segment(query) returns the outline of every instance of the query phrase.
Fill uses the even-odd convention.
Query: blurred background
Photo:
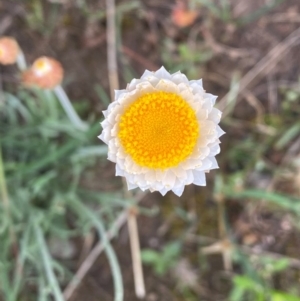
[[[107,36],[106,5],[104,0],[0,0],[0,36],[14,37],[22,49],[28,64],[45,55],[60,60],[65,72],[62,85],[80,117],[90,125],[88,131],[80,131],[71,123],[62,109],[55,94],[50,91],[24,87],[19,69],[14,65],[0,66],[0,192],[0,301],[67,300],[76,301],[113,300],[122,273],[125,301],[138,300],[135,295],[128,233],[124,212],[134,204],[139,210],[138,221],[145,280],[147,301],[265,301],[300,301],[300,50],[300,2],[296,0],[192,0],[180,1],[116,0],[116,25],[118,73],[121,90],[133,78],[139,78],[145,69],[155,71],[163,65],[170,72],[181,70],[190,79],[203,78],[205,91],[219,96],[216,105],[224,112],[221,124],[226,133],[221,139],[221,153],[217,158],[220,168],[209,173],[207,187],[187,186],[181,198],[169,193],[164,197],[157,193],[142,194],[137,190],[130,196],[123,195],[121,178],[115,176],[115,165],[106,160],[107,149],[97,137],[101,131],[102,110],[111,102],[107,64]],[[80,284],[74,282],[72,293],[67,290],[76,272],[88,261],[89,265]],[[90,255],[100,243],[106,232],[115,239],[104,244],[104,252],[91,259]]]

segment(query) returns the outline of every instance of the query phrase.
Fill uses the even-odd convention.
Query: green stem
[[[70,120],[74,125],[74,126],[80,130],[85,131],[88,129],[88,124],[82,121],[74,109],[67,95],[61,86],[60,85],[54,88],[54,92],[59,100],[67,115]]]
[[[50,113],[52,118],[56,120],[58,119],[58,115],[57,104],[55,97],[53,94],[54,93],[50,90],[43,90],[44,95],[45,95],[49,110]]]
[[[27,69],[27,65],[24,54],[20,49],[19,55],[17,56],[17,60],[16,62],[18,67],[21,71],[25,71]]]
[[[34,222],[34,229],[36,237],[42,257],[43,263],[48,281],[51,287],[56,301],[64,301],[64,298],[62,293],[58,282],[53,270],[52,265],[51,263],[52,259],[45,241],[44,236],[36,220]]]
[[[84,214],[85,217],[92,220],[100,235],[102,240],[103,245],[105,249],[106,254],[108,258],[111,269],[114,282],[114,286],[115,296],[114,301],[122,301],[124,297],[124,293],[122,276],[119,264],[115,253],[107,237],[105,229],[103,224],[98,216],[97,216],[90,210],[78,200],[73,199],[72,203],[74,206],[76,211],[80,214]]]
[[[23,236],[23,238],[21,244],[21,248],[18,259],[16,265],[15,273],[14,278],[14,284],[12,292],[12,296],[9,301],[13,301],[17,300],[18,295],[22,281],[22,273],[26,257],[26,254],[28,246],[29,239],[29,235],[31,231],[31,227],[32,226],[28,225]]]
[[[6,210],[8,215],[9,215],[9,198],[7,190],[6,180],[4,172],[4,166],[3,162],[1,146],[0,147],[0,187],[1,197],[3,204],[4,209]]]

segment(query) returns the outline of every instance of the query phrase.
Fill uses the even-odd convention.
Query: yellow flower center
[[[44,58],[39,58],[41,59],[36,60],[33,65],[33,69],[37,76],[43,76],[48,72],[51,70],[51,66],[48,61],[48,60]]]
[[[118,136],[126,153],[129,154],[136,163],[141,166],[154,169],[164,169],[176,166],[187,158],[193,152],[199,133],[199,126],[195,112],[189,104],[180,96],[174,93],[159,91],[161,92],[148,93],[140,97],[126,109],[120,120]]]

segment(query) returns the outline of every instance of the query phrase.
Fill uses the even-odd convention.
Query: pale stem
[[[139,239],[137,222],[136,215],[136,208],[133,207],[129,209],[128,216],[128,225],[130,241],[132,258],[133,270],[134,275],[135,291],[137,297],[141,299],[145,297],[146,292],[145,291],[145,287],[142,267],[141,260],[140,244]]]
[[[63,88],[59,85],[54,88],[54,92],[59,100],[62,106],[70,120],[76,128],[80,130],[85,131],[88,129],[88,124],[82,121],[74,109],[68,97]]]
[[[108,67],[109,78],[110,88],[110,92],[111,98],[113,101],[114,97],[114,90],[119,88],[118,74],[117,61],[116,40],[115,13],[115,0],[106,0],[107,27],[107,45]]]
[[[18,67],[21,71],[25,71],[27,69],[27,65],[24,54],[20,49],[18,56],[17,55],[17,60],[16,62]]]

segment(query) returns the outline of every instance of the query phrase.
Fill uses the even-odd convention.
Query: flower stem
[[[124,293],[122,276],[119,264],[115,253],[112,247],[106,234],[105,228],[101,221],[99,217],[95,215],[95,214],[79,201],[75,199],[73,199],[71,204],[75,205],[75,209],[81,214],[83,213],[88,219],[92,220],[99,233],[102,242],[107,256],[110,264],[111,269],[114,282],[114,286],[115,296],[114,301],[122,301],[124,297]]]
[[[0,149],[0,186],[1,198],[3,202],[4,211],[5,210],[6,210],[8,217],[9,215],[9,198],[7,190],[6,180],[4,172],[4,166],[3,162],[1,146]]]
[[[21,243],[20,252],[17,260],[16,267],[14,275],[14,284],[12,292],[12,296],[9,301],[16,301],[20,290],[21,284],[22,283],[23,269],[25,262],[27,249],[28,247],[29,237],[32,229],[31,225],[28,225],[25,230],[22,239]]]
[[[57,118],[58,120],[58,116],[57,103],[55,97],[53,93],[53,91],[49,90],[43,90],[44,95],[45,95],[49,110],[49,112],[52,118],[56,120]]]
[[[64,301],[64,298],[62,293],[58,282],[53,270],[51,263],[52,259],[50,254],[49,253],[44,237],[39,225],[38,225],[36,219],[34,222],[34,229],[36,237],[42,257],[43,263],[48,281],[51,287],[56,301]]]
[[[18,56],[17,55],[17,60],[16,62],[18,67],[21,71],[25,71],[27,69],[27,65],[23,51],[20,50]]]
[[[82,121],[74,109],[68,97],[63,88],[59,85],[58,86],[54,88],[54,92],[59,100],[66,113],[70,120],[74,125],[74,126],[80,130],[85,131],[88,129],[88,124]]]

